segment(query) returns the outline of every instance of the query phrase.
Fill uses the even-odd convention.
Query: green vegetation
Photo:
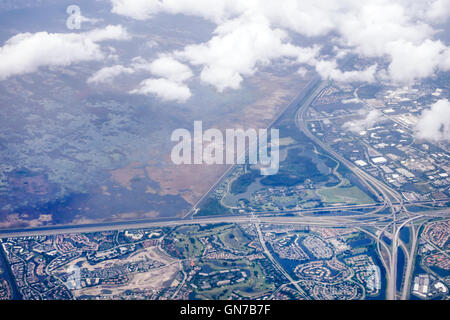
[[[279,141],[279,145],[282,146],[288,146],[296,143],[296,141],[291,137],[283,137],[285,138],[280,138]]]
[[[299,147],[295,149],[289,149],[286,160],[282,163],[278,174],[266,177],[260,181],[262,184],[268,186],[293,186],[302,183],[307,179],[316,182],[327,181],[327,176],[322,174],[317,168],[317,167],[310,157],[303,156],[299,151]]]
[[[251,170],[251,171],[240,176],[235,180],[233,181],[231,185],[230,190],[232,194],[239,194],[244,193],[246,192],[248,187],[254,182],[259,175],[259,171],[255,170]]]
[[[179,236],[178,238],[177,247],[182,253],[185,258],[197,257],[197,256],[201,255],[204,248],[201,242],[196,238]]]
[[[247,247],[247,245],[250,241],[240,229],[237,225],[235,227],[231,229],[221,233],[219,236],[220,239],[225,246],[238,250],[243,251],[247,251],[251,248]]]
[[[230,298],[232,292],[234,292],[245,297],[250,298],[260,295],[268,291],[274,290],[275,288],[274,284],[268,281],[264,276],[264,272],[259,264],[255,261],[237,260],[235,262],[236,266],[245,269],[249,277],[241,283],[237,283],[207,290],[201,290],[197,291],[195,297],[196,299],[221,300],[225,300]],[[211,270],[221,270],[229,268],[223,266],[223,262],[230,262],[223,260],[217,260],[213,261],[209,261],[204,263],[203,267],[206,267]]]
[[[273,196],[272,199],[272,201],[278,205],[285,206],[283,207],[295,205],[297,204],[298,197],[296,196],[287,196],[283,197],[279,196]]]
[[[220,223],[222,224],[212,225],[201,226],[199,225],[193,225],[181,226],[177,228],[176,227],[176,232],[179,233],[183,234],[187,236],[196,237],[201,237],[205,236],[216,235],[220,233],[225,232],[230,229],[234,228],[234,224]]]
[[[369,203],[372,203],[377,201],[376,197],[370,193],[366,186],[362,184],[360,180],[355,176],[353,172],[344,165],[341,164],[337,169],[337,173],[340,174],[343,179],[345,178],[349,181],[349,185],[353,185],[357,188],[362,192],[366,194],[371,199]]]
[[[321,155],[319,155],[319,158],[324,161],[325,165],[329,167],[329,168],[333,168],[337,166],[338,162],[335,160],[327,156]]]
[[[175,247],[173,251],[178,253],[179,257],[188,258],[196,257],[201,255],[204,249],[204,245],[199,241],[199,237],[197,237],[197,232],[198,226],[183,226],[173,231],[173,235],[168,239]]]
[[[340,187],[325,189],[318,190],[317,193],[321,196],[324,203],[337,203],[358,204],[370,204],[374,201],[366,194],[362,190],[355,186],[350,187],[344,186],[346,187]]]
[[[376,98],[376,94],[383,88],[379,85],[374,85],[370,84],[372,85],[366,85],[358,89],[358,95],[360,98],[367,99],[372,99]]]
[[[230,213],[229,209],[228,209],[221,204],[220,201],[214,198],[209,198],[198,212],[196,215],[199,216],[204,216],[221,215],[228,214]]]

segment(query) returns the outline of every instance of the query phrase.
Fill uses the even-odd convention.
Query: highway
[[[329,85],[327,81],[323,81],[316,90],[304,104],[299,108],[295,117],[296,126],[301,131],[317,145],[327,152],[338,161],[349,169],[372,194],[382,201],[382,208],[389,208],[391,213],[384,221],[385,226],[379,230],[379,234],[376,236],[377,242],[377,249],[383,264],[386,269],[387,279],[387,299],[394,300],[398,297],[396,285],[397,281],[397,264],[398,250],[399,246],[403,248],[405,252],[407,263],[405,278],[401,295],[402,300],[407,298],[410,285],[411,275],[417,242],[418,233],[414,228],[413,220],[417,220],[426,216],[421,214],[408,212],[406,206],[407,204],[399,193],[374,177],[361,169],[341,155],[336,152],[329,146],[314,135],[310,131],[307,124],[307,111],[310,106],[319,93]],[[411,224],[411,230],[413,235],[412,249],[408,252],[405,245],[399,238],[400,230],[409,224]],[[383,235],[387,233],[391,227],[392,240],[389,251],[389,245],[383,241]],[[406,222],[399,216],[410,217]],[[444,210],[441,214],[446,215],[448,210]]]
[[[373,226],[383,227],[387,224],[385,215],[379,215],[374,217],[362,218],[356,215],[343,215],[334,216],[325,215],[313,216],[254,216],[246,215],[216,216],[191,219],[179,219],[173,220],[169,219],[165,220],[151,221],[121,222],[106,224],[84,225],[62,226],[42,227],[11,230],[0,230],[0,239],[4,238],[19,237],[29,237],[45,235],[97,232],[105,231],[122,230],[139,229],[159,227],[174,227],[183,225],[231,223],[244,223],[285,224],[320,226],[352,227]],[[415,216],[430,219],[438,217],[443,217],[450,216],[450,208],[439,210],[418,212],[414,213]],[[405,217],[398,221],[403,221],[409,217]]]
[[[279,113],[271,122],[266,129],[270,130],[285,114],[288,111],[292,108],[297,108],[303,99],[307,98],[311,90],[316,86],[319,81],[319,77],[314,77],[298,95],[284,108]],[[219,178],[200,198],[192,207],[183,217],[183,219],[193,218],[196,213],[197,213],[203,202],[227,176],[231,173],[233,169],[236,165],[230,165],[226,170]],[[238,154],[237,157],[238,159],[243,156]]]
[[[342,205],[323,207],[309,208],[286,210],[262,211],[256,211],[252,212],[253,214],[264,215],[280,214],[299,213],[309,213],[316,214],[322,212],[340,212],[361,211],[365,209],[376,209],[377,212],[380,211],[386,207],[386,205],[383,201],[383,203],[379,203],[356,205]],[[442,203],[450,201],[450,199],[445,199],[447,200],[443,200],[423,201],[424,200],[416,201],[392,202],[392,206],[411,205],[416,205],[431,204]],[[360,214],[365,214],[364,212]],[[373,213],[374,211],[370,212]]]
[[[260,219],[256,217],[256,221],[255,225],[260,243],[266,255],[272,263],[276,269],[277,268],[280,271],[297,290],[304,298],[308,299],[308,297],[298,284],[289,274],[282,266],[272,255],[265,242],[264,236],[262,233],[260,226]]]
[[[256,218],[246,215],[242,216],[219,216],[190,219],[164,220],[156,221],[146,221],[130,223],[123,223],[87,225],[65,226],[45,228],[34,228],[14,230],[4,230],[0,231],[0,238],[21,237],[28,237],[46,235],[96,232],[117,230],[140,229],[158,227],[174,227],[183,225],[204,224],[233,223],[256,223],[258,222],[270,224],[299,224],[323,226],[332,226],[335,224],[339,226],[365,225],[370,224],[376,224],[378,220],[369,221],[358,221],[346,216],[342,217],[330,216],[318,217],[314,216],[288,217],[262,217]]]
[[[68,225],[9,230],[0,230],[0,239],[14,237],[27,237],[74,233],[82,233],[132,229],[141,229],[157,227],[174,227],[183,225],[202,224],[234,223],[243,224],[254,224],[257,229],[258,237],[265,253],[272,263],[302,295],[306,296],[298,285],[274,258],[267,248],[261,229],[261,224],[292,225],[330,227],[349,227],[356,228],[368,234],[376,240],[378,254],[386,271],[387,283],[387,298],[393,300],[398,298],[405,299],[409,298],[410,283],[414,265],[415,253],[419,233],[415,223],[424,223],[429,220],[438,217],[450,217],[450,208],[412,212],[407,211],[407,205],[416,205],[435,204],[449,200],[433,201],[404,201],[402,196],[397,192],[358,167],[334,150],[311,133],[307,125],[307,110],[322,90],[328,86],[328,82],[314,79],[284,110],[271,124],[269,128],[275,124],[290,108],[296,108],[295,121],[297,128],[301,131],[318,146],[352,172],[380,202],[366,205],[344,205],[307,209],[263,212],[253,212],[243,215],[213,216],[198,217],[194,216],[201,204],[231,171],[232,165],[199,200],[183,218],[160,219],[107,223],[100,223],[88,225]],[[397,272],[397,259],[398,247],[404,248],[406,267],[402,288],[396,288]],[[409,249],[400,239],[400,232],[402,228],[411,228],[411,242]],[[384,236],[391,239],[390,245],[383,240]],[[355,212],[355,210],[373,210],[366,212]],[[386,208],[391,210],[387,213],[381,213]]]
[[[397,270],[398,248],[403,247],[407,264],[401,299],[407,299],[411,275],[417,242],[418,233],[414,226],[413,221],[430,215],[430,213],[421,214],[408,212],[406,205],[415,203],[414,201],[406,202],[399,193],[360,168],[335,151],[309,131],[307,124],[307,110],[322,91],[329,86],[329,82],[315,79],[307,86],[310,87],[294,99],[285,111],[293,107],[298,107],[295,117],[295,123],[298,129],[317,145],[350,170],[360,181],[381,203],[359,206],[343,206],[271,212],[252,212],[262,218],[265,215],[293,213],[304,215],[300,218],[306,219],[306,214],[316,214],[322,212],[348,213],[355,210],[374,209],[373,212],[360,214],[372,219],[361,220],[359,216],[353,220],[344,218],[334,219],[314,216],[314,221],[304,220],[300,223],[325,225],[329,223],[339,225],[356,225],[383,224],[379,229],[379,234],[375,236],[377,243],[377,249],[387,274],[387,299],[394,300],[398,298],[398,290],[402,289],[397,287]],[[407,250],[405,245],[399,238],[400,230],[405,227],[411,223],[411,231],[413,235],[411,252]],[[231,171],[233,167],[230,167],[211,189],[203,196],[186,217],[192,217],[201,203]],[[383,239],[383,235],[392,234],[391,244],[389,246]],[[390,214],[378,216],[373,215],[385,209],[390,208]],[[272,122],[271,126],[276,123],[283,113]],[[447,209],[439,213],[443,215],[448,214]],[[418,205],[427,203],[417,201]],[[401,216],[410,218],[405,221]],[[279,222],[279,218],[271,223]]]
[[[295,122],[298,129],[302,132],[317,145],[327,152],[342,164],[346,166],[355,176],[359,178],[360,182],[367,187],[370,192],[379,199],[383,201],[385,207],[390,208],[392,221],[393,234],[395,235],[397,214],[403,206],[403,198],[395,191],[369,174],[365,172],[341,155],[336,152],[329,146],[312,134],[309,129],[306,121],[307,111],[310,106],[318,94],[330,84],[326,81],[322,81],[320,85],[316,90],[315,94],[311,95],[307,102],[299,108],[295,117]],[[396,271],[397,261],[398,239],[394,237],[391,247],[391,251],[389,255],[389,259],[384,261],[387,271],[388,280],[387,291],[387,298],[393,301],[396,297],[396,279],[397,269]],[[379,244],[378,245],[379,254],[383,257],[383,253]],[[383,241],[381,236],[376,239],[379,243]],[[399,205],[394,205],[393,202],[399,203]]]

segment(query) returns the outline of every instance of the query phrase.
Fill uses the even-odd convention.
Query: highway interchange
[[[398,249],[400,246],[406,255],[407,266],[402,283],[403,288],[400,295],[401,299],[408,299],[413,266],[414,266],[415,251],[417,246],[418,230],[417,222],[421,223],[430,218],[426,213],[413,213],[408,211],[402,196],[397,192],[371,175],[365,172],[354,164],[338,153],[311,133],[306,123],[307,111],[311,104],[320,92],[328,86],[327,81],[322,81],[317,87],[315,91],[310,97],[298,110],[295,118],[296,126],[310,139],[346,167],[367,187],[370,192],[382,202],[382,207],[375,210],[390,208],[390,215],[384,215],[383,223],[386,225],[374,234],[369,232],[368,233],[376,238],[377,244],[377,249],[386,271],[387,279],[387,299],[392,300],[399,298],[397,284]],[[409,251],[406,244],[399,237],[401,228],[410,227],[412,242]],[[387,244],[382,235],[387,235],[391,240],[391,245]],[[438,213],[441,216],[447,216],[449,211],[446,209]]]
[[[409,298],[410,287],[420,226],[433,219],[440,218],[448,218],[450,214],[450,209],[444,208],[437,210],[425,210],[421,212],[408,212],[408,205],[418,204],[423,205],[427,202],[405,202],[400,194],[358,167],[336,152],[310,132],[306,123],[307,111],[314,99],[329,85],[327,81],[321,81],[314,79],[308,87],[308,92],[298,95],[285,110],[294,105],[298,107],[295,117],[295,124],[302,132],[318,146],[350,170],[367,188],[380,202],[372,205],[352,205],[291,211],[269,212],[255,212],[245,215],[195,217],[195,214],[203,201],[231,171],[232,167],[228,168],[221,178],[201,198],[183,218],[97,224],[89,225],[56,226],[28,229],[6,230],[0,230],[0,238],[21,237],[67,233],[92,232],[141,228],[162,227],[172,227],[190,224],[242,223],[250,223],[256,226],[261,245],[269,259],[274,265],[298,291],[302,295],[306,297],[299,286],[273,257],[267,249],[263,235],[260,228],[261,224],[279,224],[302,225],[330,227],[351,227],[359,229],[374,238],[377,244],[377,250],[386,272],[387,283],[386,298],[392,300]],[[397,288],[397,263],[399,246],[405,253],[405,262],[406,266],[401,288]],[[399,237],[401,228],[409,228],[411,237],[409,243],[404,243]],[[334,214],[320,215],[324,210]],[[283,112],[271,124],[269,128],[282,116]],[[386,237],[390,239],[390,243],[386,243]]]

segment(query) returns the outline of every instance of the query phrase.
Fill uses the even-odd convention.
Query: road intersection
[[[0,230],[0,238],[23,237],[69,233],[94,232],[115,230],[138,229],[157,227],[174,227],[183,225],[200,224],[235,223],[242,224],[254,224],[258,233],[258,237],[265,252],[272,263],[303,296],[304,294],[299,286],[272,256],[266,246],[261,229],[262,224],[334,227],[354,227],[368,234],[375,239],[378,253],[386,271],[387,283],[387,299],[408,299],[419,234],[420,226],[430,220],[438,218],[450,218],[450,208],[444,208],[419,212],[408,212],[408,205],[422,205],[440,202],[414,201],[405,202],[400,194],[371,175],[355,165],[312,134],[308,129],[306,116],[308,108],[320,93],[330,84],[326,81],[313,80],[309,85],[308,93],[298,95],[284,111],[296,104],[295,124],[309,139],[335,159],[348,168],[360,181],[380,202],[368,205],[346,205],[322,208],[269,212],[253,212],[249,214],[218,216],[196,217],[195,214],[203,201],[231,171],[232,167],[228,168],[221,178],[200,199],[184,217],[175,219],[146,220],[85,225],[70,225],[10,230]],[[405,253],[406,265],[401,288],[397,288],[397,263],[399,246]],[[409,246],[400,239],[400,232],[403,228],[409,228],[411,237]],[[271,126],[276,123],[280,116],[271,123]],[[390,239],[390,243],[386,242],[386,238]]]

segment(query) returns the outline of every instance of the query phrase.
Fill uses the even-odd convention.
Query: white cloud
[[[430,109],[424,110],[415,127],[416,131],[416,137],[420,139],[428,140],[433,141],[450,141],[450,102],[446,99],[442,99],[433,104]]]
[[[7,40],[4,46],[0,47],[0,80],[3,80],[11,76],[23,74],[37,71],[39,67],[52,66],[68,66],[74,63],[85,61],[105,59],[106,55],[101,49],[98,43],[107,40],[121,40],[128,39],[129,35],[123,27],[119,26],[109,26],[103,29],[97,29],[83,33],[49,33],[45,32],[31,33],[21,33]]]
[[[318,47],[310,48],[300,48],[288,43],[288,37],[286,32],[280,29],[271,29],[269,20],[261,15],[244,15],[238,18],[222,23],[214,32],[214,37],[206,43],[186,46],[183,51],[175,52],[176,56],[194,65],[203,66],[200,76],[201,80],[216,87],[219,92],[229,88],[235,89],[239,88],[244,76],[249,76],[255,73],[259,65],[268,65],[272,60],[284,57],[292,58],[299,63],[306,63],[313,60],[318,51]]]
[[[341,71],[338,67],[336,61],[320,61],[315,64],[316,71],[320,74],[322,78],[342,82],[366,82],[371,83],[375,81],[375,77],[377,65],[373,65],[363,70]]]
[[[426,9],[426,18],[427,16],[429,22],[432,23],[442,23],[446,21],[450,16],[450,0],[436,0],[429,4],[428,5]]]
[[[103,68],[93,74],[87,81],[87,83],[92,83],[96,84],[101,83],[110,83],[117,77],[122,74],[131,74],[135,72],[132,68],[128,68],[121,65],[115,65],[115,66]]]
[[[159,78],[152,78],[142,81],[138,89],[131,91],[134,94],[142,94],[147,95],[152,94],[165,101],[174,101],[182,103],[186,102],[192,95],[192,94],[189,88],[184,82],[190,79],[193,75],[191,69],[186,65],[169,56],[162,56],[151,62],[139,57],[133,59],[132,67],[135,71],[140,70],[146,71]]]
[[[158,0],[111,0],[113,5],[112,12],[139,20],[143,20],[151,18],[153,14],[158,12],[157,7],[158,9]]]
[[[84,23],[97,24],[103,21],[103,19],[101,19],[89,18],[82,15],[81,14],[79,18],[78,18],[80,23],[82,24]]]
[[[169,79],[170,80],[178,82],[183,82],[187,80],[193,76],[191,69],[187,65],[183,64],[171,57],[164,56],[154,60],[150,65],[149,63],[148,69],[153,75]]]
[[[185,85],[181,83],[174,81],[162,78],[156,79],[153,78],[142,81],[139,88],[132,91],[129,93],[136,94],[140,94],[147,95],[152,94],[165,101],[175,101],[181,103],[186,102],[191,96],[191,92],[189,88]]]
[[[110,83],[118,76],[122,74],[134,74],[139,71],[149,73],[158,78],[150,78],[141,82],[138,88],[129,93],[147,95],[152,94],[165,101],[171,101],[186,102],[192,95],[190,90],[184,82],[190,79],[193,75],[191,69],[186,65],[178,61],[174,58],[170,56],[162,56],[150,62],[140,56],[132,59],[132,62],[129,67],[118,65],[103,68],[94,73],[87,81],[89,83]]]
[[[388,50],[386,47],[391,42],[401,40],[416,43],[416,44],[432,36],[433,32],[432,28],[424,23],[419,21],[413,21],[409,15],[410,11],[406,6],[403,6],[395,1],[373,0],[371,1],[366,1],[355,4],[343,13],[337,15],[336,31],[340,33],[340,41],[347,46],[353,47],[355,51],[367,57],[381,57],[386,54]]]
[[[253,1],[252,10],[260,11],[269,18],[273,23],[300,34],[311,37],[322,36],[327,34],[335,29],[336,25],[336,18],[339,12],[345,1],[325,0],[318,1],[316,0],[305,0],[301,1],[293,0],[269,1]]]
[[[79,38],[83,38],[89,41],[89,40],[95,42],[99,42],[107,40],[127,40],[131,37],[127,30],[120,25],[110,25],[106,27],[101,29],[94,29],[88,32],[75,34]]]
[[[382,115],[381,111],[377,110],[372,110],[362,109],[359,113],[366,116],[363,119],[355,120],[347,122],[343,125],[343,128],[351,131],[355,133],[359,133],[368,129],[372,127],[376,124],[382,119]]]
[[[443,43],[439,41],[426,40],[417,46],[409,42],[398,41],[389,44],[387,47],[389,49],[392,60],[388,68],[389,78],[396,82],[407,83],[413,80],[432,76],[438,69],[445,70],[449,69],[447,63],[450,51]]]
[[[194,15],[217,23],[217,28],[211,39],[205,43],[189,46],[183,51],[188,62],[203,67],[201,75],[202,80],[215,86],[219,91],[229,88],[238,88],[244,77],[252,75],[260,65],[267,64],[280,57],[291,56],[286,53],[288,46],[296,47],[286,35],[291,32],[323,41],[325,36],[336,45],[335,57],[320,57],[308,58],[303,63],[310,64],[321,70],[328,77],[346,81],[373,80],[374,78],[406,83],[435,74],[438,70],[450,70],[449,48],[433,38],[437,31],[431,26],[447,21],[450,14],[450,0],[363,0],[250,0],[244,1],[230,0],[112,0],[113,12],[138,19],[148,19],[159,13]],[[341,51],[357,54],[361,57],[381,59],[387,62],[388,69],[351,70],[344,72],[333,66],[334,60],[343,57]],[[427,61],[414,70],[419,58]],[[314,63],[321,60],[319,67]],[[408,68],[403,67],[410,62]]]
[[[159,13],[163,12],[173,14],[184,14],[202,17],[209,20],[217,22],[221,21],[225,18],[241,12],[247,8],[246,1],[234,0],[176,0],[111,0],[112,6],[112,12],[139,20],[145,20],[150,18]]]

